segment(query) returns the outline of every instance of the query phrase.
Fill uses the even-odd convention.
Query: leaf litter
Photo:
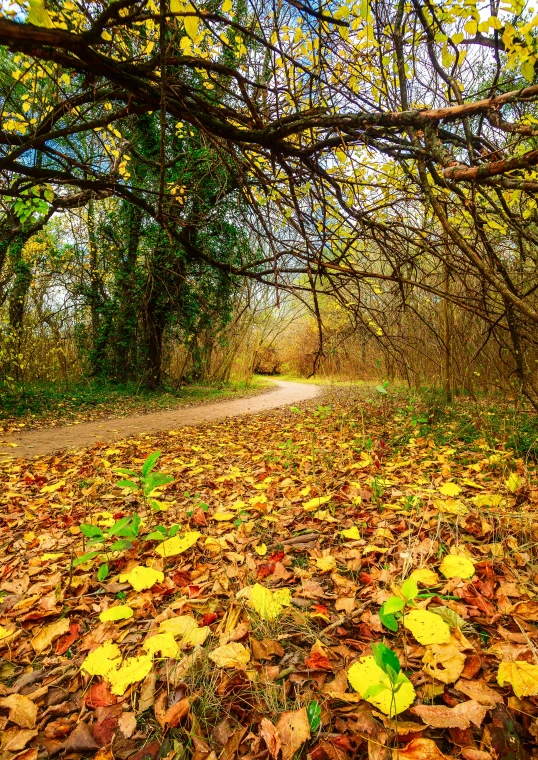
[[[498,444],[483,440],[447,446],[417,435],[411,421],[403,421],[395,403],[359,398],[342,388],[319,404],[130,439],[75,452],[26,461],[7,456],[0,464],[3,484],[0,541],[0,702],[1,760],[67,757],[132,760],[267,760],[436,759],[457,755],[470,760],[519,760],[538,756],[538,619],[534,468]],[[115,470],[142,474],[128,488]]]

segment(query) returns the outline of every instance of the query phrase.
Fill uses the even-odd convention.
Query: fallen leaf
[[[476,681],[462,680],[457,682],[453,688],[485,706],[491,708],[495,706],[495,704],[504,702],[502,696],[487,685],[485,681],[481,680]]]
[[[118,723],[118,727],[125,737],[129,738],[133,735],[136,730],[137,724],[136,715],[132,712],[123,712],[119,718]]]
[[[114,643],[110,641],[105,641],[104,643],[89,654],[81,665],[81,669],[91,676],[99,675],[104,677],[112,669],[118,667],[121,661],[121,653],[118,646]]]
[[[106,679],[111,685],[111,693],[119,696],[123,695],[129,686],[145,679],[152,667],[152,659],[151,655],[142,655],[137,657],[133,657],[125,659],[119,668],[110,670],[106,673]]]
[[[31,740],[38,735],[38,730],[22,729],[15,728],[13,727],[3,732],[2,741],[2,750],[6,752],[18,752],[24,749]]]
[[[9,709],[8,719],[17,725],[22,728],[34,729],[38,710],[37,706],[32,700],[25,696],[18,694],[12,694],[8,696],[0,699],[0,707]]]
[[[413,635],[418,642],[424,645],[433,644],[442,644],[450,641],[450,630],[448,626],[438,614],[424,610],[410,610],[403,618],[403,622],[406,629],[410,630]]]
[[[137,591],[142,591],[151,588],[157,583],[161,583],[164,579],[164,574],[163,572],[150,567],[142,566],[136,566],[127,573],[120,574],[120,582],[127,582]]]
[[[134,614],[132,608],[126,605],[119,605],[109,608],[100,613],[99,618],[102,622],[115,622],[117,621],[131,618]]]
[[[431,739],[423,738],[415,738],[408,745],[403,748],[397,748],[392,751],[393,760],[448,760],[447,756],[442,753]]]
[[[453,578],[458,577],[464,579],[472,578],[475,571],[473,563],[468,559],[464,557],[451,555],[446,555],[443,560],[439,569],[442,574],[447,578]]]
[[[276,726],[276,730],[280,738],[282,753],[282,760],[292,760],[295,754],[300,748],[310,737],[310,728],[306,708],[304,707],[295,711],[287,711],[282,713]]]
[[[461,652],[452,644],[434,644],[428,647],[423,657],[423,668],[424,672],[442,682],[446,684],[450,684],[456,682],[463,671],[465,663],[465,655]]]
[[[181,537],[175,536],[164,541],[155,549],[156,553],[163,557],[171,557],[186,551],[194,545],[202,535],[199,531],[188,531]]]
[[[260,724],[260,735],[264,740],[270,755],[276,760],[277,757],[281,749],[281,742],[279,732],[271,721],[267,718],[263,717]]]
[[[231,643],[218,647],[209,654],[209,658],[219,667],[226,668],[234,668],[232,667],[243,668],[250,660],[250,653],[243,645],[237,642],[231,642]]]
[[[435,728],[452,728],[465,729],[469,727],[471,723],[478,727],[482,724],[488,708],[473,700],[461,703],[452,708],[439,705],[419,705],[410,709],[410,711],[417,715],[428,725]]]
[[[501,687],[507,682],[510,683],[516,696],[519,698],[527,696],[534,696],[538,694],[538,665],[532,664],[525,661],[504,661],[500,664],[497,677],[497,681]]]
[[[40,654],[51,646],[54,641],[68,631],[70,627],[70,622],[68,618],[64,617],[51,624],[44,626],[38,634],[31,640],[32,646],[37,654]]]
[[[290,606],[291,602],[291,593],[290,589],[279,589],[274,592],[259,584],[255,584],[250,590],[249,605],[258,613],[262,620],[266,620],[270,621],[276,619],[281,613],[284,607]]]

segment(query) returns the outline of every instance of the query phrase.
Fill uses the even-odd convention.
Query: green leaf
[[[384,605],[380,608],[379,616],[381,621],[384,626],[390,630],[394,632],[398,632],[398,622],[393,614],[385,614],[384,609]]]
[[[107,578],[109,571],[109,567],[107,563],[103,563],[99,568],[97,575],[98,580],[101,582]]]
[[[142,467],[141,473],[143,478],[146,478],[156,464],[157,460],[161,454],[161,451],[156,451],[149,455],[145,461]]]
[[[107,534],[109,536],[134,536],[133,528],[132,524],[133,520],[133,517],[129,515],[119,519],[108,529]]]
[[[312,701],[308,706],[306,710],[309,723],[310,730],[312,733],[318,730],[321,722],[321,707],[317,701]]]
[[[406,599],[413,599],[417,596],[418,592],[418,586],[416,581],[412,578],[408,578],[402,585],[401,590]]]
[[[97,526],[89,524],[82,524],[78,527],[83,535],[89,538],[96,539],[103,539],[104,537],[102,530]]]
[[[390,670],[396,677],[399,673],[401,668],[399,660],[395,652],[385,645],[383,642],[372,645],[372,651],[376,664],[385,672],[390,676],[391,675]],[[390,679],[394,681],[395,677]]]
[[[101,553],[96,551],[97,552],[90,552],[80,556],[75,559],[72,563],[72,567],[74,568],[80,565],[97,557]]]
[[[114,468],[114,472],[118,474],[128,475],[136,477],[139,477],[139,474],[135,471],[129,469],[121,468]]]
[[[130,480],[129,480],[124,479],[117,482],[115,486],[122,488],[128,488],[133,490],[137,490],[141,487],[139,485]]]
[[[384,614],[388,615],[393,614],[396,612],[399,612],[404,609],[405,605],[405,601],[399,597],[394,596],[385,601],[382,607]]]
[[[144,486],[144,495],[149,496],[153,490],[160,486],[173,482],[174,478],[170,475],[166,475],[165,473],[156,472],[158,473],[152,473],[145,479]]]
[[[128,540],[124,539],[120,539],[109,546],[109,551],[123,551],[132,548],[132,542]]]

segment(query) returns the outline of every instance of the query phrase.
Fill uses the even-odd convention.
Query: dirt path
[[[84,448],[101,441],[109,442],[119,438],[177,428],[183,426],[190,426],[224,418],[255,413],[289,405],[314,398],[320,390],[320,386],[283,381],[275,381],[277,388],[267,393],[249,398],[225,401],[193,407],[186,407],[154,413],[118,418],[62,427],[32,430],[18,434],[6,436],[0,443],[0,454],[26,458],[53,454],[58,451]]]

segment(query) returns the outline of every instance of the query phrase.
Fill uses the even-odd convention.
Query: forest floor
[[[462,399],[451,411],[433,410],[402,391],[381,395],[367,387],[330,389],[317,399],[292,406],[25,460],[14,451],[0,462],[0,702],[1,760],[94,757],[98,760],[294,760],[437,760],[457,756],[469,760],[521,760],[538,757],[538,546],[536,465],[532,455],[521,456],[508,431]]]
[[[232,382],[216,384],[206,383],[193,383],[174,389],[151,390],[134,384],[120,385],[93,379],[63,387],[58,384],[40,383],[12,390],[5,388],[0,389],[0,434],[45,427],[58,427],[80,424],[84,422],[144,414],[236,398],[247,398],[270,389],[272,384],[265,377],[254,376],[250,382]]]
[[[184,426],[197,425],[223,418],[255,413],[287,405],[314,398],[318,392],[317,386],[291,382],[275,381],[262,385],[263,393],[258,388],[258,393],[215,403],[204,403],[197,406],[182,406],[155,412],[117,418],[109,418],[91,422],[81,422],[61,427],[34,429],[8,434],[0,441],[0,455],[14,452],[17,457],[29,457],[39,455],[47,455],[63,450],[78,449],[102,442],[111,442],[117,439],[135,435],[145,435]]]

